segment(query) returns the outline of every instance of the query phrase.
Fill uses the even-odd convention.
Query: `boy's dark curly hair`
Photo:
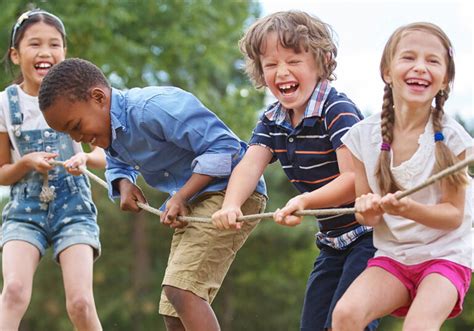
[[[104,86],[110,88],[110,85],[102,72],[97,66],[90,62],[79,58],[69,58],[53,66],[43,79],[41,84],[38,97],[39,101],[39,106],[42,111],[46,111],[59,97],[66,97],[70,102],[83,101],[87,101],[89,97],[89,90],[96,86]]]

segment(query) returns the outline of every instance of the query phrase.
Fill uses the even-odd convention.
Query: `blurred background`
[[[248,140],[257,118],[266,103],[272,99],[262,90],[256,91],[242,71],[243,61],[236,44],[244,31],[256,18],[274,11],[293,8],[312,12],[334,26],[341,44],[336,87],[353,98],[366,115],[378,111],[378,103],[383,94],[378,71],[378,61],[385,41],[394,29],[408,20],[428,20],[438,24],[454,39],[459,40],[459,46],[453,41],[461,61],[456,63],[458,75],[469,77],[456,84],[446,107],[449,113],[452,101],[454,116],[474,135],[472,106],[472,30],[459,23],[467,12],[463,1],[421,1],[403,2],[405,7],[394,3],[351,1],[281,1],[143,0],[123,0],[13,1],[1,0],[0,23],[0,49],[6,53],[12,25],[22,12],[37,7],[50,11],[63,19],[68,35],[68,56],[88,59],[101,67],[115,87],[124,89],[137,86],[158,85],[174,85],[194,93],[244,140]],[[240,251],[213,305],[224,331],[277,331],[298,330],[300,313],[306,280],[318,251],[313,241],[317,228],[315,221],[309,218],[296,228],[285,228],[264,220]],[[166,265],[172,231],[160,224],[158,218],[145,212],[137,214],[121,212],[117,203],[112,203],[103,188],[92,182],[94,200],[98,207],[103,251],[94,268],[94,290],[98,311],[105,330],[166,330],[157,311],[162,277]],[[42,260],[35,277],[32,301],[21,326],[21,331],[46,330],[72,330],[65,308],[65,301],[60,269],[52,260],[50,251]],[[269,167],[265,173],[270,199],[267,211],[273,211],[297,193],[288,183],[278,164]],[[471,291],[466,298],[463,315],[443,325],[443,331],[471,331],[474,327],[474,298]],[[140,181],[150,204],[157,207],[166,199],[165,195],[156,192]],[[387,316],[383,319],[380,331],[401,330],[401,321]],[[438,23],[435,14],[430,14],[424,19],[407,15],[415,11],[421,17],[442,2]],[[0,89],[7,87],[16,75],[2,71]],[[6,203],[8,188],[0,190],[0,209]],[[375,23],[364,28],[372,18]],[[461,96],[455,97],[459,86]],[[452,13],[464,13],[458,18]],[[358,15],[357,10],[367,16]]]

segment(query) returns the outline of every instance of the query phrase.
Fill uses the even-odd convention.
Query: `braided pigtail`
[[[444,104],[449,95],[449,87],[446,87],[445,90],[441,90],[435,97],[435,108],[432,109],[432,120],[433,128],[435,133],[434,137],[435,143],[435,163],[433,173],[437,173],[442,170],[460,161],[447,146],[444,141],[444,136],[442,132],[442,118],[444,114]],[[464,187],[468,182],[466,172],[457,172],[446,178],[447,183],[456,187]]]
[[[389,84],[385,84],[381,117],[381,129],[382,141],[381,150],[375,172],[378,184],[383,196],[387,193],[392,193],[400,189],[400,185],[398,185],[390,169],[391,159],[390,147],[393,140],[393,130],[395,118],[393,107],[393,101],[392,90]]]

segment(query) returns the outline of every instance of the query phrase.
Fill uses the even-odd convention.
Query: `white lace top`
[[[471,179],[470,184],[466,192],[466,197],[464,221],[460,227],[454,230],[441,230],[428,227],[411,220],[396,216],[385,214],[382,223],[374,228],[374,244],[377,249],[376,256],[387,256],[407,265],[411,265],[434,259],[445,259],[472,268],[473,250],[472,226],[474,221],[473,208],[474,188]],[[343,143],[350,149],[354,156],[364,163],[369,185],[373,193],[380,193],[374,174],[380,150],[382,139],[380,129],[380,114],[375,114],[356,124],[350,130],[342,139]],[[430,120],[418,140],[419,146],[417,150],[410,159],[391,169],[394,176],[401,186],[408,189],[422,183],[431,175],[435,160],[434,147],[435,149],[433,128]],[[472,155],[474,143],[473,139],[460,124],[445,115],[443,119],[443,133],[447,146],[457,155],[465,151],[467,155]],[[412,199],[427,205],[433,205],[438,203],[441,195],[439,183],[435,183],[411,195]]]

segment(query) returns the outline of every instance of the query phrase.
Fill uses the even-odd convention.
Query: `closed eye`
[[[76,132],[80,130],[81,122],[82,121],[78,121],[72,128],[71,131]]]

